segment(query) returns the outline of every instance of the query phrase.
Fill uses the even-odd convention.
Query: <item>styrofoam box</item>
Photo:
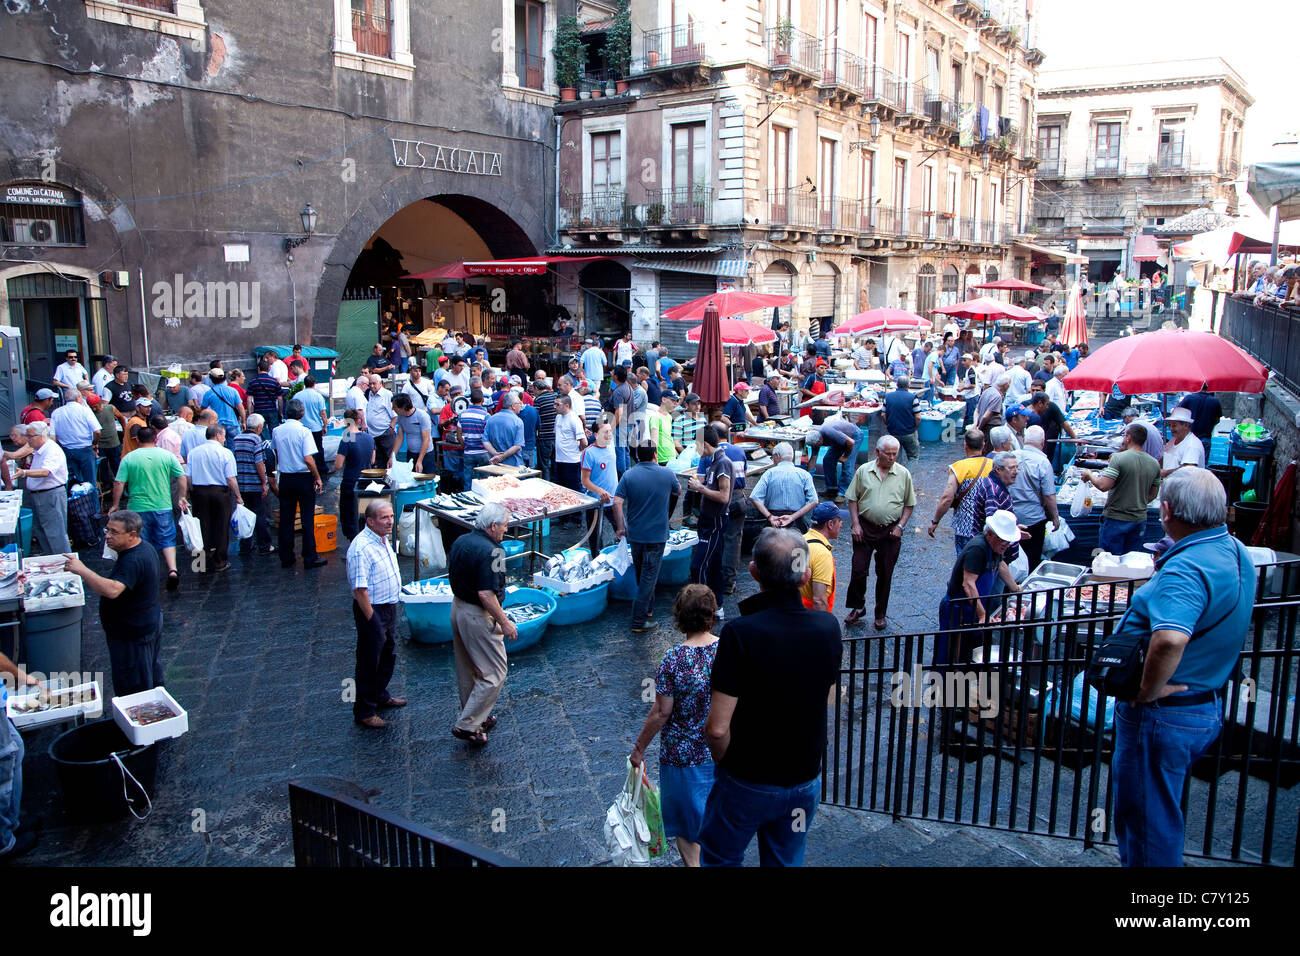
[[[156,687],[152,689],[123,697],[114,697],[112,701],[114,721],[133,744],[140,745],[152,744],[158,740],[179,737],[188,731],[188,714],[163,687]],[[136,724],[126,716],[126,710],[137,705],[156,701],[167,704],[179,716],[147,725]]]
[[[34,728],[69,720],[82,716],[88,719],[98,718],[103,712],[102,691],[97,680],[63,689],[57,689],[54,693],[69,693],[78,694],[93,688],[95,700],[37,712],[26,712],[14,709],[19,695],[10,694],[7,705],[8,716],[16,728]]]
[[[24,594],[23,600],[24,610],[28,613],[33,613],[64,608],[81,607],[85,605],[84,584],[79,576],[69,572],[59,572],[51,574],[31,574],[26,584],[33,586],[42,581],[61,583],[71,583],[75,585],[73,593],[47,597],[33,597]]]
[[[613,581],[615,577],[613,570],[611,569],[578,581],[562,581],[548,577],[541,572],[535,573],[532,580],[534,588],[549,588],[560,594],[571,594],[587,590],[606,582]]]
[[[698,534],[693,534],[682,542],[675,544],[670,543],[665,546],[665,554],[673,553],[692,548],[699,543]]]

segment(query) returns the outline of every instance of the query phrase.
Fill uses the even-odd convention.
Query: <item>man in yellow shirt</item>
[[[809,562],[812,574],[800,590],[804,606],[812,610],[833,611],[836,591],[836,574],[832,542],[837,539],[844,520],[849,517],[848,512],[840,509],[830,502],[821,502],[810,513],[811,529],[804,535],[809,547]]]

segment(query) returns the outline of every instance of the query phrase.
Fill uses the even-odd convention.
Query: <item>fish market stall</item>
[[[81,668],[81,630],[85,596],[81,577],[65,571],[66,559],[61,555],[24,558],[17,580],[23,608],[21,658],[30,670],[49,674],[74,672]]]
[[[407,583],[402,589],[400,597],[412,640],[418,643],[431,644],[450,643],[453,638],[451,619],[452,591],[447,577]],[[507,651],[511,653],[532,646],[540,640],[556,607],[555,598],[543,590],[508,586],[502,604],[507,616],[518,628],[518,639],[507,643]]]
[[[593,557],[587,548],[570,548],[548,559],[543,569],[533,575],[533,585],[554,597],[557,605],[550,622],[559,626],[582,623],[592,620],[604,612],[609,598],[610,584],[616,577],[609,555],[603,552]]]

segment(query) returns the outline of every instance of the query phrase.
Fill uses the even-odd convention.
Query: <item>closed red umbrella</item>
[[[719,328],[722,344],[729,347],[742,347],[755,344],[759,345],[774,343],[778,336],[773,330],[757,324],[735,319],[719,319]],[[699,326],[688,331],[686,339],[690,342],[699,342],[704,326]]]
[[[756,310],[791,305],[794,300],[794,296],[739,291],[735,290],[726,290],[704,296],[664,311],[663,318],[673,320],[690,320],[699,321],[704,318],[706,308],[711,305],[715,307],[720,317],[729,317]]]
[[[1072,286],[1060,333],[1060,341],[1069,348],[1088,342],[1087,319],[1080,286],[1077,282]]]
[[[730,385],[726,371],[718,310],[710,303],[703,312],[703,324],[700,329],[700,342],[696,360],[692,389],[699,394],[704,405],[723,405],[730,395]]]
[[[860,313],[832,330],[832,334],[865,334],[898,331],[907,331],[931,327],[931,321],[907,310],[891,308],[879,308]]]
[[[1260,393],[1264,390],[1268,375],[1266,367],[1240,348],[1212,333],[1172,329],[1146,332],[1118,339],[1098,349],[1065,376],[1063,383],[1067,389],[1108,391],[1115,385],[1125,394],[1152,392],[1197,391],[1206,383],[1211,391]]]

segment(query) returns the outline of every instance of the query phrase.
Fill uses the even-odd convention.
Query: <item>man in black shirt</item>
[[[707,801],[700,837],[703,866],[740,866],[749,843],[757,833],[762,866],[801,866],[806,838],[819,798],[819,775],[826,736],[828,693],[838,680],[841,657],[840,625],[831,613],[804,608],[798,591],[811,578],[808,545],[793,529],[763,529],[754,545],[750,570],[762,592],[739,603],[743,620],[728,623],[721,632],[711,678],[712,696],[705,734],[715,763],[715,782]]]
[[[115,696],[125,696],[163,685],[164,671],[159,658],[162,619],[159,601],[159,566],[156,548],[141,541],[142,518],[132,510],[117,510],[108,518],[105,533],[107,544],[118,556],[108,577],[103,577],[87,568],[75,555],[68,555],[67,570],[80,576],[88,587],[101,596],[99,611],[108,646]]]
[[[123,426],[136,409],[131,385],[126,382],[131,369],[121,363],[114,369],[114,378],[103,387],[110,403],[115,410],[115,416]]]
[[[1076,434],[1063,412],[1044,392],[1035,392],[1030,403],[1033,412],[1038,416],[1045,435],[1044,453],[1053,464],[1054,470],[1059,474],[1061,468],[1058,464],[1057,448],[1059,435],[1064,432],[1071,438],[1075,438]]]
[[[1003,581],[1006,591],[1016,592],[1020,590],[1004,558],[1009,546],[1021,541],[1021,532],[1013,512],[998,509],[986,519],[983,534],[972,536],[958,556],[950,574],[946,592],[939,609],[939,632],[935,644],[935,665],[940,667],[959,662],[963,656],[957,646],[950,646],[948,631],[986,621],[988,611],[983,601],[993,593],[995,575]]]
[[[497,724],[491,711],[502,689],[507,673],[506,640],[516,641],[518,631],[502,609],[505,584],[505,555],[500,546],[510,520],[510,513],[500,504],[487,504],[474,521],[476,530],[457,539],[448,554],[449,583],[453,593],[451,618],[461,713],[452,730],[452,735],[476,746],[486,746],[488,732]]]
[[[397,369],[384,353],[383,344],[376,343],[372,350],[372,354],[366,360],[365,367],[374,373],[382,376]]]

